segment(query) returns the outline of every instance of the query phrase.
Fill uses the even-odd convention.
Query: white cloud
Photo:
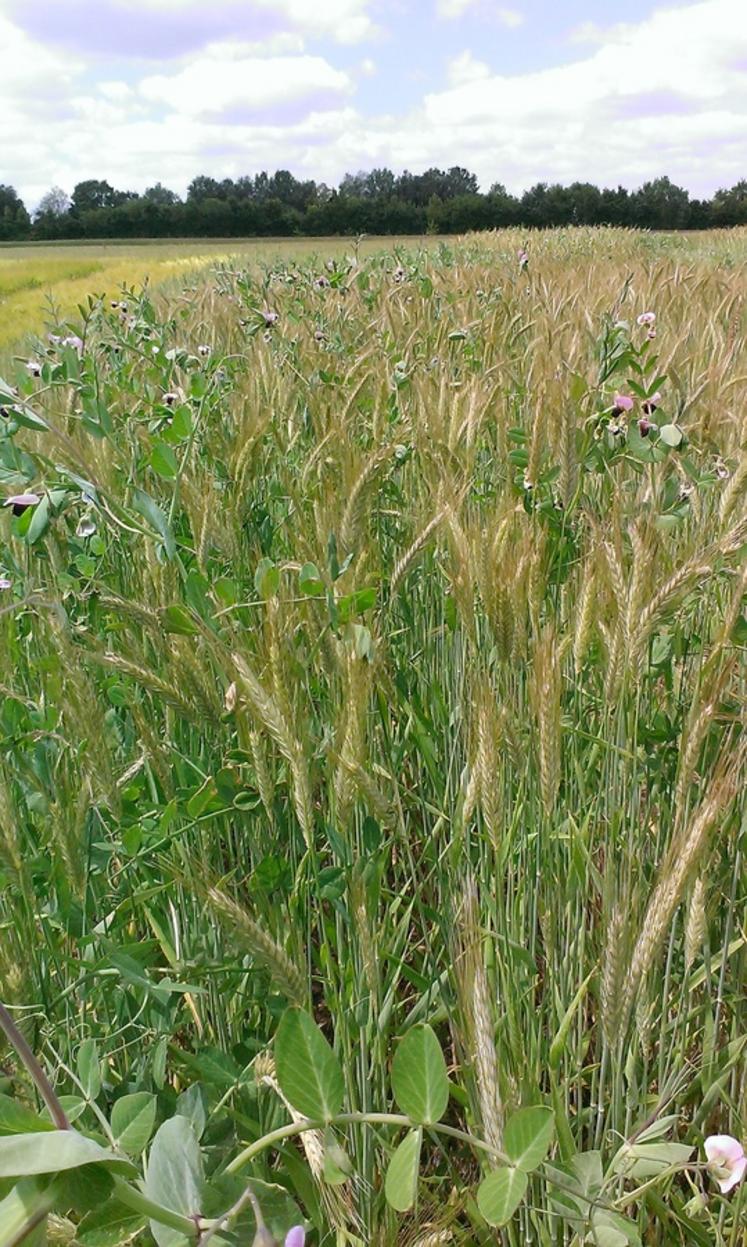
[[[436,11],[438,16],[445,19],[456,19],[462,17],[470,8],[478,8],[482,10],[482,16],[491,19],[508,28],[514,29],[524,22],[524,15],[518,9],[483,4],[482,0],[437,0]]]
[[[275,18],[283,18],[292,26],[309,34],[330,36],[342,44],[353,44],[371,37],[376,33],[376,28],[367,11],[371,0],[304,0],[253,0],[252,8],[269,11]],[[182,16],[187,12],[204,10],[203,0],[139,0],[140,7]],[[233,0],[233,5],[238,10],[247,8],[246,0]],[[230,0],[228,4],[224,3],[218,7],[231,8]]]
[[[255,0],[259,6],[268,9],[275,14],[283,14],[292,25],[308,34],[317,36],[322,34],[333,37],[340,44],[354,44],[373,37],[377,32],[377,28],[367,12],[371,0]]]
[[[605,34],[602,27],[592,20],[586,20],[575,27],[569,32],[568,41],[577,44],[603,44],[605,41]]]
[[[348,46],[376,38],[380,33],[369,12],[373,0],[211,0],[206,5],[205,0],[0,0],[0,9],[22,29],[45,44],[71,48],[78,53],[120,59],[129,57],[168,61],[199,51],[214,40],[252,40],[270,46],[276,36],[286,34],[309,40],[321,39]]]
[[[603,41],[586,58],[558,67],[515,76],[495,75],[452,85],[450,89],[425,96],[422,129],[438,133],[440,148],[460,153],[485,182],[497,177],[517,187],[531,180],[584,178],[630,184],[666,171],[693,187],[708,186],[740,174],[732,153],[741,141],[747,145],[747,24],[743,0],[702,0],[694,5],[658,10],[642,23],[619,25],[604,33]],[[716,145],[708,154],[702,146],[710,141]],[[723,145],[724,159],[719,160],[719,145]]]
[[[466,50],[449,61],[447,68],[447,77],[451,86],[459,86],[470,82],[482,80],[490,77],[490,70],[487,64],[476,59],[470,50]]]
[[[499,8],[496,12],[496,16],[500,23],[509,28],[515,28],[523,24],[524,20],[524,15],[517,10],[510,8]]]
[[[442,18],[451,19],[461,17],[474,2],[474,0],[437,0],[437,15]]]
[[[83,67],[79,58],[71,59],[69,55],[57,54],[36,42],[15,25],[0,14],[0,47],[2,51],[2,71],[0,75],[0,100],[17,98],[23,94],[28,99],[36,93],[41,97],[64,91],[66,86]]]
[[[396,84],[386,81],[383,53],[374,82],[381,86],[382,114],[364,116],[355,105],[354,85],[366,71],[360,57],[346,59],[354,68],[343,72],[332,53],[326,58],[299,51],[300,42],[268,56],[254,45],[222,42],[181,58],[176,67],[128,84],[114,77],[110,61],[100,83],[78,58],[54,54],[0,18],[0,44],[6,53],[0,84],[0,148],[3,154],[3,176],[33,205],[54,182],[68,188],[87,177],[102,177],[122,188],[140,190],[158,180],[181,192],[198,172],[223,177],[281,167],[334,184],[346,171],[386,164],[396,169],[459,164],[473,169],[484,188],[497,180],[517,191],[538,180],[583,180],[632,186],[664,172],[700,195],[743,178],[747,133],[747,28],[743,0],[702,0],[658,10],[645,20],[604,29],[567,64],[521,74],[495,74],[470,51],[454,54],[443,89],[430,92],[410,111],[398,110]],[[364,6],[341,0],[339,12],[361,16]]]
[[[187,116],[221,115],[231,110],[264,111],[276,106],[296,102],[315,95],[338,96],[348,92],[353,85],[347,74],[334,68],[322,57],[308,55],[279,57],[242,56],[228,46],[213,49],[176,73],[148,77],[140,85],[141,94],[148,100],[165,104],[175,112]]]
[[[129,98],[134,94],[129,84],[123,81],[112,80],[114,81],[104,81],[100,83],[98,89],[106,98],[115,101],[123,101]]]

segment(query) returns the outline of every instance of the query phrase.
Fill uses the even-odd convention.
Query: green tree
[[[31,224],[29,215],[15,188],[9,185],[0,184],[0,240],[9,240],[22,239],[28,236]]]
[[[179,196],[172,190],[163,186],[160,181],[153,186],[146,189],[143,193],[142,199],[149,203],[164,207],[171,207],[181,202]]]
[[[87,212],[95,211],[99,209],[110,209],[122,202],[128,197],[126,192],[116,191],[106,180],[90,179],[78,183],[74,188],[71,201],[71,209],[76,215],[80,216]]]
[[[736,185],[729,189],[719,189],[714,195],[712,202],[712,210],[713,224],[721,226],[731,226],[747,224],[747,180],[742,179]]]
[[[689,193],[684,189],[674,184],[665,176],[646,183],[631,197],[632,219],[629,223],[652,229],[679,229],[686,228],[689,222]]]

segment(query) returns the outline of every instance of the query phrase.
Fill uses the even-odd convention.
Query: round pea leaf
[[[385,1194],[388,1204],[397,1211],[404,1212],[412,1207],[416,1199],[422,1140],[422,1130],[418,1128],[409,1132],[395,1150],[388,1167],[385,1182]]]
[[[309,1014],[298,1008],[291,1008],[283,1015],[275,1037],[275,1055],[277,1076],[282,1092],[297,1111],[308,1117],[328,1121],[339,1113],[344,1100],[344,1079],[339,1063],[327,1040]]]
[[[156,1121],[156,1097],[148,1092],[138,1092],[121,1097],[114,1105],[111,1120],[111,1127],[118,1147],[129,1155],[137,1156],[144,1150],[151,1136]]]
[[[675,448],[679,446],[683,440],[683,435],[682,431],[677,425],[671,424],[666,424],[659,429],[659,439],[666,445]]]
[[[541,1106],[535,1106],[521,1109],[512,1115],[505,1128],[504,1141],[504,1149],[510,1161],[518,1168],[528,1173],[537,1168],[546,1158],[554,1135],[554,1116],[551,1109]]]
[[[524,1197],[528,1184],[528,1176],[523,1170],[512,1167],[504,1167],[494,1171],[485,1178],[478,1189],[477,1196],[478,1207],[482,1215],[491,1226],[500,1227],[508,1223]]]
[[[438,1039],[430,1026],[422,1023],[409,1030],[397,1049],[392,1066],[392,1085],[395,1098],[401,1110],[415,1123],[429,1125],[438,1122],[443,1116],[447,1108],[449,1096],[449,1084],[445,1060]]]

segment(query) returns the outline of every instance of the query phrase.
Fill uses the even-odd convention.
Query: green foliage
[[[422,1129],[416,1129],[410,1131],[398,1145],[388,1165],[385,1182],[385,1192],[388,1203],[398,1212],[406,1212],[412,1207],[416,1199],[422,1147]]]
[[[136,1156],[141,1154],[149,1141],[155,1125],[157,1109],[156,1096],[147,1092],[136,1092],[124,1096],[114,1103],[111,1118],[111,1127],[117,1147],[130,1156]]]
[[[75,186],[71,199],[55,187],[43,197],[32,223],[14,188],[0,185],[0,239],[52,238],[228,236],[356,233],[393,234],[453,233],[515,224],[537,228],[570,225],[626,225],[660,230],[694,229],[747,223],[745,182],[718,191],[711,200],[690,200],[688,192],[665,177],[654,178],[632,193],[623,187],[602,189],[582,181],[567,185],[539,183],[513,197],[499,184],[480,194],[475,175],[458,165],[447,170],[431,168],[419,174],[377,168],[368,173],[346,174],[335,192],[313,181],[300,181],[286,170],[220,180],[200,174],[191,182],[185,202],[159,183],[142,194],[117,190],[101,179],[89,179]],[[427,276],[418,283],[423,299],[431,296]]]
[[[199,1216],[203,1207],[204,1185],[203,1161],[198,1141],[191,1124],[186,1118],[177,1115],[161,1124],[150,1147],[143,1191],[156,1204],[189,1218]],[[159,1247],[173,1247],[183,1241],[184,1233],[151,1219],[151,1231]]]
[[[79,1166],[100,1163],[112,1163],[116,1158],[92,1139],[87,1138],[74,1131],[29,1132],[0,1138],[0,1178],[49,1174],[73,1169]]]
[[[316,257],[286,243],[261,266],[239,257],[176,276],[172,291],[128,289],[82,302],[74,322],[50,307],[50,334],[11,363],[0,391],[0,480],[5,496],[35,495],[20,515],[5,509],[0,589],[0,997],[7,1002],[0,1096],[1,1197],[9,1245],[49,1230],[85,1247],[213,1242],[229,1247],[306,1225],[309,1247],[405,1241],[626,1243],[734,1243],[740,1234],[740,1190],[722,1195],[700,1158],[708,1133],[743,1135],[744,983],[743,673],[745,356],[739,234],[657,238],[628,231],[562,230],[531,235],[529,266],[518,267],[519,231],[428,245],[325,244]],[[548,187],[529,202],[560,214],[563,200]],[[421,210],[435,227],[441,216],[431,187]],[[661,185],[651,201],[678,203]]]
[[[428,1025],[418,1025],[408,1032],[397,1048],[392,1066],[392,1088],[399,1108],[415,1122],[430,1125],[439,1121],[445,1114],[449,1096],[449,1086],[445,1061],[436,1035]]]
[[[282,1017],[275,1038],[275,1053],[278,1081],[283,1092],[295,1109],[306,1116],[329,1121],[339,1113],[344,1099],[344,1080],[338,1061],[323,1035],[310,1016],[302,1010],[294,1008],[287,1011]]]
[[[531,1173],[544,1161],[549,1151],[554,1133],[554,1120],[552,1110],[538,1106],[525,1108],[512,1115],[507,1124],[504,1135],[504,1149],[511,1164],[524,1172]]]
[[[492,1172],[481,1183],[477,1193],[477,1201],[481,1214],[490,1225],[497,1227],[504,1226],[510,1221],[525,1195],[528,1187],[528,1178],[526,1172],[518,1168],[506,1167]]]

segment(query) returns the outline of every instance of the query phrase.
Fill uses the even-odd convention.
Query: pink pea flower
[[[529,260],[529,256],[528,251],[524,248],[520,248],[517,254],[520,271],[527,267]]]
[[[645,325],[650,326],[654,324],[656,320],[656,314],[652,311],[645,311],[637,317],[637,324],[641,326]]]
[[[641,437],[647,437],[650,432],[659,428],[656,424],[650,421],[646,417],[642,417],[638,422],[638,427]]]
[[[279,315],[277,312],[266,309],[261,312],[265,324],[268,328],[273,326],[279,321]]]
[[[304,1247],[305,1239],[305,1231],[302,1226],[298,1225],[290,1229],[285,1238],[284,1247]]]
[[[70,335],[62,340],[62,345],[70,347],[80,354],[83,350],[84,344],[82,339],[77,335]]]
[[[747,1157],[742,1146],[737,1139],[727,1135],[716,1135],[707,1137],[703,1146],[708,1162],[708,1166],[722,1193],[726,1194],[741,1181],[747,1171]]]
[[[34,377],[40,377],[42,369],[40,363],[35,360],[28,360],[25,366],[29,374]]]
[[[613,409],[615,414],[631,411],[634,405],[634,401],[630,396],[619,393],[615,393],[613,399]]]
[[[651,416],[661,402],[662,397],[659,391],[657,391],[646,399],[642,404],[642,412],[647,416]]]
[[[34,493],[26,493],[10,496],[4,501],[3,505],[12,507],[13,514],[16,516],[22,515],[29,507],[36,506],[40,501],[40,497]]]
[[[321,275],[313,281],[314,288],[320,290],[330,288],[330,281],[325,275]]]
[[[0,576],[0,590],[7,590],[12,588],[12,580],[5,576]]]
[[[198,355],[205,357],[210,356],[210,346],[206,344],[200,344],[197,348]]]
[[[162,397],[162,401],[166,406],[171,407],[179,401],[180,396],[178,392],[172,391],[163,393]]]

